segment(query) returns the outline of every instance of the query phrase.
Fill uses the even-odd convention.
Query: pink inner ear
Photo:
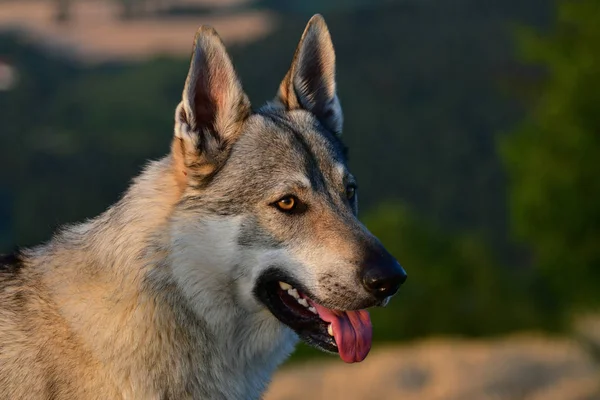
[[[211,71],[213,75],[212,76],[209,83],[210,85],[210,93],[213,100],[215,104],[217,112],[223,111],[226,106],[226,92],[228,89],[228,74],[224,70],[224,68],[218,68],[215,70]]]

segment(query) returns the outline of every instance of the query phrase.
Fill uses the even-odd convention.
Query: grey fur
[[[286,81],[301,98],[286,97],[281,91],[276,99],[253,115],[221,40],[211,28],[199,29],[181,104],[177,108],[172,152],[161,160],[150,163],[118,203],[93,220],[61,230],[49,243],[0,260],[0,367],[0,399],[258,399],[264,391],[274,370],[292,351],[299,337],[276,319],[254,295],[256,281],[262,272],[277,265],[299,280],[322,305],[347,311],[374,305],[376,301],[359,285],[358,274],[368,249],[379,243],[356,219],[356,201],[345,198],[346,186],[354,180],[346,169],[345,149],[340,141],[341,113],[335,92],[333,48],[324,21],[318,15],[309,22]],[[308,205],[305,213],[297,218],[279,212],[271,203],[292,192]],[[298,79],[309,84],[297,88]]]

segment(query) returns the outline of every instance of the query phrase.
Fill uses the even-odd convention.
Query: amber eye
[[[354,199],[356,192],[356,186],[352,185],[351,185],[346,188],[346,195],[347,199],[351,200]]]
[[[288,196],[283,198],[276,203],[277,208],[281,210],[282,211],[288,212],[294,210],[297,205],[298,201],[294,196]]]

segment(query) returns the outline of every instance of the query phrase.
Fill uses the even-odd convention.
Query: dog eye
[[[353,200],[356,194],[356,186],[352,185],[349,185],[346,189],[346,196],[348,200]]]
[[[280,210],[286,212],[290,212],[294,210],[297,206],[299,201],[298,200],[295,196],[286,196],[275,203],[276,207]]]

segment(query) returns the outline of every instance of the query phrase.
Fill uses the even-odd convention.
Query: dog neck
[[[118,203],[94,220],[65,230],[47,245],[35,251],[40,265],[44,265],[43,280],[68,325],[81,344],[104,368],[103,374],[130,398],[185,397],[243,399],[259,397],[274,370],[292,351],[297,339],[290,330],[281,326],[266,311],[253,314],[246,313],[226,297],[227,285],[213,288],[222,297],[210,298],[210,291],[203,300],[213,308],[204,307],[202,312],[190,302],[174,278],[169,230],[169,220],[180,195],[180,186],[172,173],[172,159],[168,157],[150,165]]]

